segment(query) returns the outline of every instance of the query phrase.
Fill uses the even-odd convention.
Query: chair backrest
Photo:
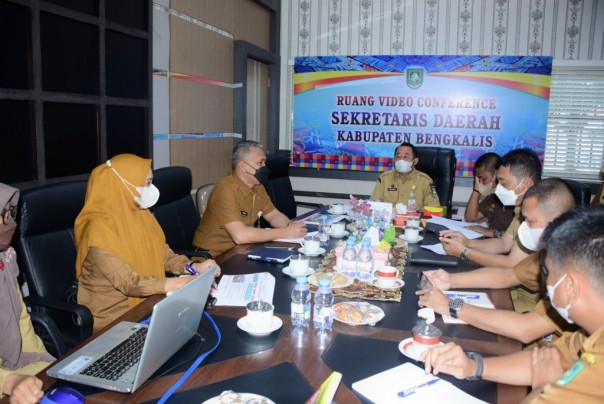
[[[574,195],[577,206],[586,206],[590,204],[591,198],[591,188],[587,185],[583,183],[573,180],[567,179],[563,179],[571,189]]]
[[[65,293],[72,285],[75,279],[75,268],[77,249],[73,229],[76,217],[84,206],[87,182],[82,180],[47,185],[22,191],[20,197],[18,215],[18,226],[14,243],[20,270],[24,272],[31,295],[64,300]]]
[[[196,194],[196,204],[199,216],[202,217],[204,213],[208,203],[209,197],[216,183],[211,183],[202,186],[197,189]]]
[[[266,164],[270,171],[269,179],[264,185],[269,196],[277,209],[291,219],[297,216],[297,207],[289,174],[289,170],[290,160],[288,156],[283,154],[268,154]]]
[[[455,174],[456,160],[455,151],[451,149],[435,147],[417,147],[419,161],[416,168],[421,171],[429,175],[433,181],[442,206],[447,206],[449,212],[451,212],[452,204],[452,199],[455,180]]]
[[[151,209],[163,230],[168,244],[173,250],[192,250],[196,249],[192,245],[193,236],[199,224],[200,218],[191,195],[192,185],[192,176],[191,171],[188,167],[174,166],[157,169],[154,172],[153,182],[160,192],[160,196],[158,202]]]

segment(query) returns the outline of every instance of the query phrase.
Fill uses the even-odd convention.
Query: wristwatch
[[[472,376],[466,378],[466,380],[473,381],[482,379],[482,377],[484,369],[483,357],[481,354],[473,352],[467,352],[466,355],[471,359],[475,360],[477,365],[476,373]]]
[[[468,260],[468,256],[469,250],[466,246],[460,255],[460,259],[464,261]]]
[[[493,233],[493,237],[496,238],[500,238],[502,234],[501,230],[497,229],[495,229]]]
[[[463,299],[459,298],[454,298],[449,301],[449,308],[450,316],[455,319],[458,319],[458,314],[462,307],[463,307],[464,303]]]

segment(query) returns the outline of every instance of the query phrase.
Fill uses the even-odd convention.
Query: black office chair
[[[429,175],[433,181],[442,206],[446,206],[449,212],[451,212],[452,206],[452,198],[455,181],[455,176],[456,160],[455,151],[451,149],[435,147],[417,147],[419,161],[416,167],[419,170]]]
[[[570,188],[574,195],[577,206],[586,206],[590,204],[591,198],[591,188],[587,185],[583,183],[574,180],[566,179],[562,179]]]
[[[83,207],[87,181],[72,181],[42,186],[21,192],[17,219],[18,227],[13,241],[17,254],[17,259],[20,269],[25,275],[30,295],[23,299],[33,312],[41,312],[51,317],[61,331],[64,346],[43,335],[43,340],[49,351],[64,354],[65,347],[72,348],[92,334],[93,318],[88,308],[68,300],[67,293],[72,290],[75,280],[75,267],[77,252],[73,229],[75,219]]]
[[[297,209],[298,206],[305,206],[311,209],[314,209],[325,206],[323,204],[307,202],[299,202],[295,200],[294,194],[289,174],[290,161],[288,156],[284,154],[268,154],[266,164],[270,171],[269,179],[264,185],[269,196],[277,209],[291,219],[298,216]]]
[[[192,243],[195,232],[199,224],[200,218],[191,194],[192,186],[192,175],[189,168],[178,166],[159,168],[154,171],[153,183],[160,191],[159,201],[150,209],[164,231],[167,243],[175,253],[195,257],[212,258],[210,254],[204,251],[196,251]]]

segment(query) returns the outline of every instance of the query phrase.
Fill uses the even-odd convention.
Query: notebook
[[[447,255],[440,255],[425,249],[419,248],[415,250],[408,252],[408,259],[411,264],[429,265],[438,266],[458,266],[458,259],[455,257]]]
[[[276,248],[262,247],[254,250],[248,253],[248,259],[274,263],[283,263],[289,260],[293,253],[292,251],[286,248]]]
[[[150,323],[146,325],[130,322],[121,322],[108,330],[47,370],[48,375],[55,378],[120,392],[133,392],[140,386],[197,332],[209,292],[213,281],[216,268],[215,267],[197,276],[187,284],[162,300],[154,306]],[[119,351],[132,344],[134,353],[123,353],[128,360],[121,356],[106,355]],[[126,370],[111,370],[131,360],[135,362]],[[103,378],[98,373],[107,373]]]

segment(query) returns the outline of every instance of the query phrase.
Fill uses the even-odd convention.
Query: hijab
[[[46,352],[22,352],[22,337],[19,323],[22,309],[22,300],[17,289],[17,278],[19,271],[14,250],[9,244],[16,227],[16,222],[12,220],[6,224],[0,223],[0,356],[4,366],[11,370],[15,370],[33,362],[42,361],[53,362],[54,358]],[[0,183],[0,202],[2,211],[9,201],[11,206],[16,206],[19,198],[19,192],[16,188]]]
[[[144,186],[152,161],[130,154],[120,154],[110,160],[111,167],[105,162],[93,170],[88,182],[84,207],[76,219],[74,229],[78,251],[76,263],[76,277],[80,276],[90,247],[94,246],[110,252],[125,261],[133,271],[143,276],[165,277],[164,260],[166,252],[165,236],[159,224],[149,210],[140,208],[133,196],[138,194],[136,189],[125,183],[120,177],[135,186],[140,187]],[[144,299],[128,296],[128,303],[131,308]]]

